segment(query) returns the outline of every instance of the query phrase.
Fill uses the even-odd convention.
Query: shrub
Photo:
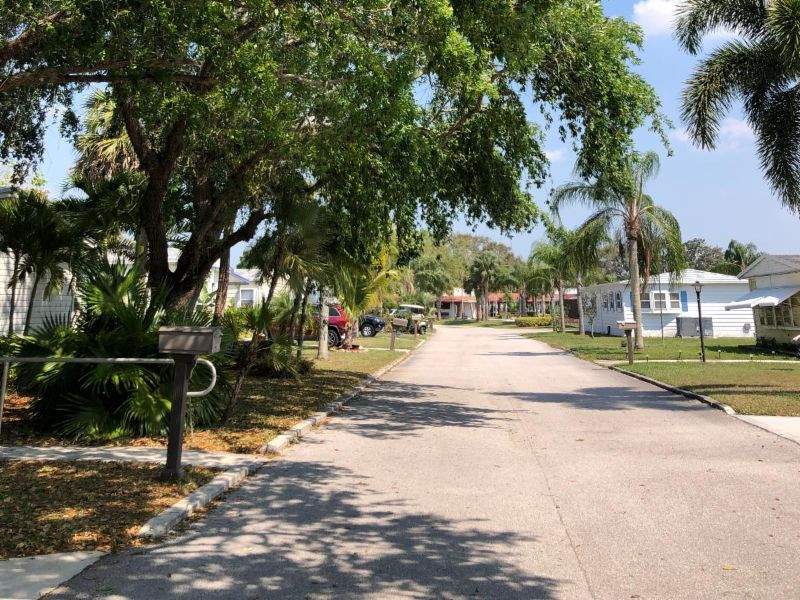
[[[514,320],[517,327],[547,327],[552,325],[552,315],[539,315],[541,316],[525,317],[519,317]]]
[[[168,366],[131,364],[120,365],[104,364],[48,363],[44,364],[24,364],[14,367],[17,389],[32,396],[31,414],[38,428],[78,438],[110,438],[125,435],[160,435],[166,432],[171,402],[172,368]],[[74,324],[63,318],[49,318],[29,336],[15,339],[15,354],[23,356],[122,357],[158,358],[157,330],[163,324],[208,325],[211,317],[204,310],[190,314],[171,314],[159,309],[159,298],[151,298],[138,269],[127,265],[106,263],[86,270],[79,281],[77,297],[82,305]],[[215,363],[219,376],[215,390],[207,396],[191,399],[187,408],[187,419],[190,424],[207,424],[219,419],[225,397],[230,388],[225,372],[231,362],[224,354],[208,357]],[[203,389],[208,385],[210,375],[207,369],[199,367],[191,374],[190,389]]]

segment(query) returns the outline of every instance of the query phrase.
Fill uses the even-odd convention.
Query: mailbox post
[[[395,351],[397,331],[400,328],[407,328],[409,322],[405,319],[399,318],[393,318],[392,323],[390,341],[390,350]]]
[[[636,329],[636,322],[632,322],[618,321],[617,324],[624,332],[626,337],[628,362],[630,365],[634,364],[634,346],[632,336],[633,331]]]
[[[166,466],[162,476],[166,479],[180,479],[185,475],[181,466],[184,422],[187,402],[189,377],[199,355],[216,353],[220,350],[221,330],[217,327],[161,327],[159,331],[159,352],[170,355],[174,361],[174,374]]]

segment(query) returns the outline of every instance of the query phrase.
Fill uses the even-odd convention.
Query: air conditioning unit
[[[700,335],[699,319],[694,317],[677,317],[677,337],[699,337]],[[707,337],[714,337],[713,326],[713,318],[703,318],[703,323],[704,335]]]

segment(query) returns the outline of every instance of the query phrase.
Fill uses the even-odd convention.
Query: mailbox
[[[414,313],[411,318],[412,318],[413,321],[420,321],[423,319],[423,315],[418,313]]]
[[[403,328],[408,326],[408,320],[403,318],[394,318],[392,321],[392,326],[395,327],[399,328]]]
[[[617,324],[620,329],[624,331],[630,331],[635,330],[637,325],[636,322],[617,321]]]
[[[172,327],[160,327],[159,332],[159,353],[191,355],[211,354],[219,352],[221,343],[221,329],[217,327],[203,327],[176,326]]]

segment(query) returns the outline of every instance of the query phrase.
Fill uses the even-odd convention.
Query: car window
[[[329,307],[329,316],[337,317],[341,315],[340,314],[337,308],[333,307]]]

